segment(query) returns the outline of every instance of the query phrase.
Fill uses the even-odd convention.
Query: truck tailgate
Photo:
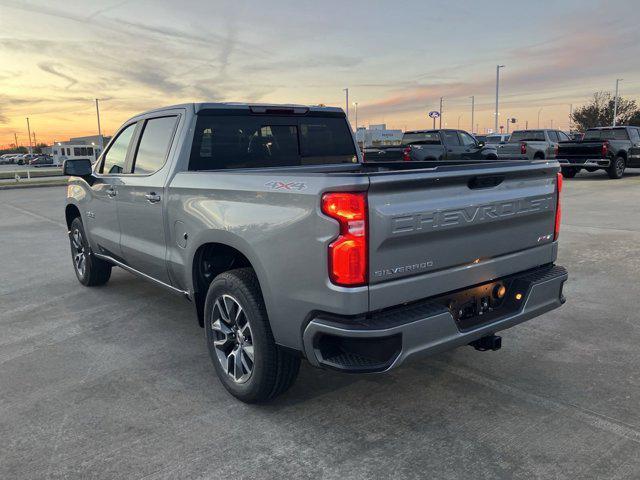
[[[558,155],[559,158],[572,158],[576,157],[583,158],[603,158],[602,149],[603,141],[588,141],[586,142],[565,142],[559,144]]]
[[[536,161],[454,166],[408,175],[401,173],[371,176],[368,196],[369,216],[370,308],[375,309],[389,306],[390,297],[406,302],[466,287],[553,261],[556,249],[553,241],[556,203],[556,173],[559,169],[555,161]]]

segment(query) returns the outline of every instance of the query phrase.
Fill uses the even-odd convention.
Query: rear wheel
[[[80,283],[86,286],[96,286],[105,284],[109,280],[111,273],[112,265],[107,262],[96,257],[92,254],[84,229],[81,218],[77,217],[72,221],[69,233],[71,252],[75,273]]]
[[[562,170],[562,174],[564,178],[574,178],[580,170],[580,168],[572,167],[563,167]]]
[[[218,275],[210,284],[206,298],[204,314],[207,345],[215,370],[224,387],[234,396],[243,402],[252,403],[266,402],[287,390],[296,379],[300,364],[300,358],[282,349],[275,344],[258,281],[252,269],[244,268],[229,271]]]
[[[614,179],[618,179],[622,178],[626,167],[626,162],[624,157],[618,156],[612,162],[610,166],[607,171],[609,178]]]

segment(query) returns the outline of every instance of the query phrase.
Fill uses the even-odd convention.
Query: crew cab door
[[[120,244],[123,260],[132,268],[164,283],[170,284],[166,261],[166,236],[164,216],[165,194],[164,187],[170,166],[167,160],[180,115],[163,114],[161,116],[146,118],[140,121],[139,133],[136,137],[131,157],[127,167],[129,173],[122,178],[122,184],[118,190],[118,213],[121,229]]]
[[[464,148],[461,158],[464,159],[482,159],[481,149],[474,138],[470,135],[465,132],[459,131],[458,134],[460,138],[461,143]]]
[[[453,130],[443,130],[441,133],[441,137],[444,145],[445,151],[445,159],[450,160],[461,159],[466,152],[466,148],[467,147],[463,146],[457,131]]]
[[[136,127],[135,121],[121,129],[102,157],[95,170],[94,180],[90,186],[91,191],[86,214],[86,226],[93,251],[117,258],[120,258],[120,227],[117,209],[117,198],[129,155]]]

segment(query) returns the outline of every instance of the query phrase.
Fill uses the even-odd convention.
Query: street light
[[[537,127],[539,130],[540,126],[540,116],[543,109],[544,108],[540,108],[538,112],[537,123]]]
[[[460,121],[463,116],[462,114],[458,116],[457,123],[457,129],[460,130]]]
[[[347,121],[349,118],[349,90],[348,88],[344,88],[343,91],[345,92],[346,100],[345,98],[346,110],[345,114],[346,112]]]
[[[616,84],[614,102],[614,108],[612,126],[616,127],[617,114],[618,100],[619,86],[619,82],[623,80],[624,79],[616,79]]]
[[[471,132],[473,135],[474,123],[474,118],[475,100],[475,96],[471,96]]]
[[[505,67],[505,65],[497,65],[496,70],[496,91],[495,114],[495,131],[499,130],[498,129],[499,119],[499,83],[500,69]]]

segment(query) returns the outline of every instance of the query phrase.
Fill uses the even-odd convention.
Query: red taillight
[[[329,246],[329,277],[334,284],[345,286],[355,286],[367,284],[367,198],[366,193],[325,193],[322,198],[322,212],[338,221],[340,226],[340,234]]]
[[[410,156],[411,152],[411,148],[409,147],[405,147],[403,150],[403,156],[402,154],[403,161],[411,161],[411,157]]]
[[[563,184],[563,177],[561,173],[557,173],[557,198],[556,211],[555,222],[554,237],[554,241],[558,239],[560,231],[561,218],[562,214],[561,207],[561,195]]]
[[[524,155],[527,153],[527,148],[526,143],[522,142],[520,146],[520,152],[523,156]]]
[[[603,143],[602,148],[602,156],[603,158],[607,156],[609,147],[609,142],[607,141]]]
[[[554,155],[557,157],[559,150],[559,146],[557,143],[554,148]]]

